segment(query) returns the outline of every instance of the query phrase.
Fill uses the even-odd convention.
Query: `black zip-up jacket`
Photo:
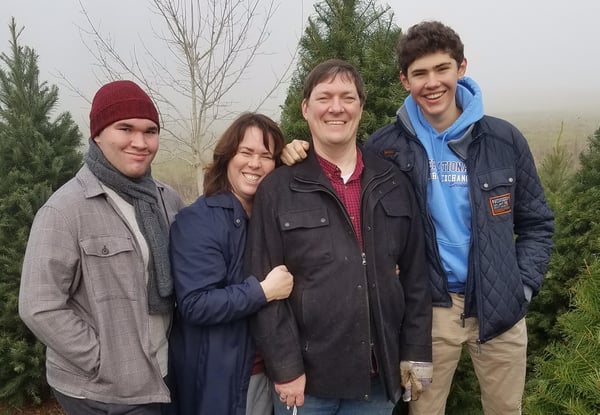
[[[470,128],[462,138],[449,142],[449,147],[467,166],[472,221],[465,303],[464,318],[477,316],[479,324],[479,342],[485,342],[508,330],[526,314],[528,303],[523,290],[529,289],[534,295],[539,290],[551,255],[554,219],[545,197],[528,144],[520,132],[508,122],[494,117],[485,116]],[[433,306],[451,307],[451,300],[447,286],[447,279],[442,267],[436,240],[436,233],[427,205],[428,158],[425,149],[416,136],[404,107],[400,108],[396,121],[375,132],[364,146],[392,162],[409,176],[415,190],[424,220]]]
[[[268,375],[275,382],[290,381],[306,373],[306,394],[325,398],[361,399],[370,393],[371,349],[375,354],[378,368],[390,400],[396,401],[401,397],[399,364],[401,360],[431,361],[431,321],[432,307],[425,259],[424,236],[420,213],[412,187],[407,177],[389,162],[363,152],[364,169],[361,180],[361,226],[364,242],[364,251],[360,246],[346,210],[311,150],[307,160],[291,167],[281,166],[263,180],[255,197],[246,252],[247,263],[252,274],[263,277],[276,265],[285,264],[294,277],[294,289],[286,301],[273,301],[259,311],[252,321],[252,329],[259,349],[263,354]]]

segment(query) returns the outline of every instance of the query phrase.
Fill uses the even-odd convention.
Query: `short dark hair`
[[[351,64],[345,61],[338,59],[329,59],[315,66],[307,76],[304,83],[303,93],[303,97],[305,100],[309,100],[311,94],[316,85],[324,81],[334,78],[339,75],[343,76],[344,78],[353,82],[357,91],[361,105],[364,105],[366,98],[364,82],[357,69]]]
[[[273,155],[276,166],[281,165],[280,156],[285,143],[283,135],[277,124],[270,118],[262,114],[250,112],[244,112],[228,127],[218,140],[214,150],[212,163],[204,169],[204,189],[203,194],[206,196],[227,191],[232,188],[227,176],[227,169],[229,161],[236,155],[239,145],[243,139],[247,129],[251,127],[256,127],[261,130],[265,148],[269,149],[269,138],[273,139]]]
[[[408,67],[416,60],[424,56],[438,52],[446,52],[460,65],[464,59],[464,46],[458,34],[451,28],[438,21],[424,21],[409,28],[405,35],[401,33],[397,47],[397,58],[399,67],[406,77],[407,75]]]

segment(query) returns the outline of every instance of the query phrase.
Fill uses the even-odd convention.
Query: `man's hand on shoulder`
[[[295,139],[286,145],[283,149],[281,156],[281,161],[286,165],[291,166],[303,160],[307,157],[307,152],[310,146],[309,142],[302,140]]]

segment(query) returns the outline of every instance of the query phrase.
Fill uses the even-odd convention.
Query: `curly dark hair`
[[[458,34],[451,28],[438,21],[424,21],[409,28],[406,34],[401,34],[397,47],[397,56],[398,64],[402,72],[407,76],[408,67],[416,60],[424,56],[438,52],[446,52],[460,65],[464,59],[464,46]]]

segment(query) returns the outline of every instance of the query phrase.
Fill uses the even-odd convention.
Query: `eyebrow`
[[[250,152],[254,154],[255,152],[252,148],[244,146],[240,146],[238,150],[239,151],[244,150]],[[260,154],[272,154],[271,151],[267,150],[265,151],[258,153]]]
[[[315,92],[315,96],[324,96],[331,97],[329,96],[339,95],[344,97],[349,96],[358,96],[358,92],[351,90],[347,90],[345,91],[338,92],[324,91],[317,91]]]
[[[132,129],[136,127],[132,124],[127,122],[121,121],[120,121],[116,123],[116,127],[126,127]],[[158,127],[154,125],[152,125],[144,129],[144,131],[158,131]]]
[[[433,68],[434,70],[443,68],[452,64],[452,62],[451,61],[447,61],[436,65]],[[423,72],[425,72],[429,69],[425,68],[417,68],[409,72],[412,74]]]

